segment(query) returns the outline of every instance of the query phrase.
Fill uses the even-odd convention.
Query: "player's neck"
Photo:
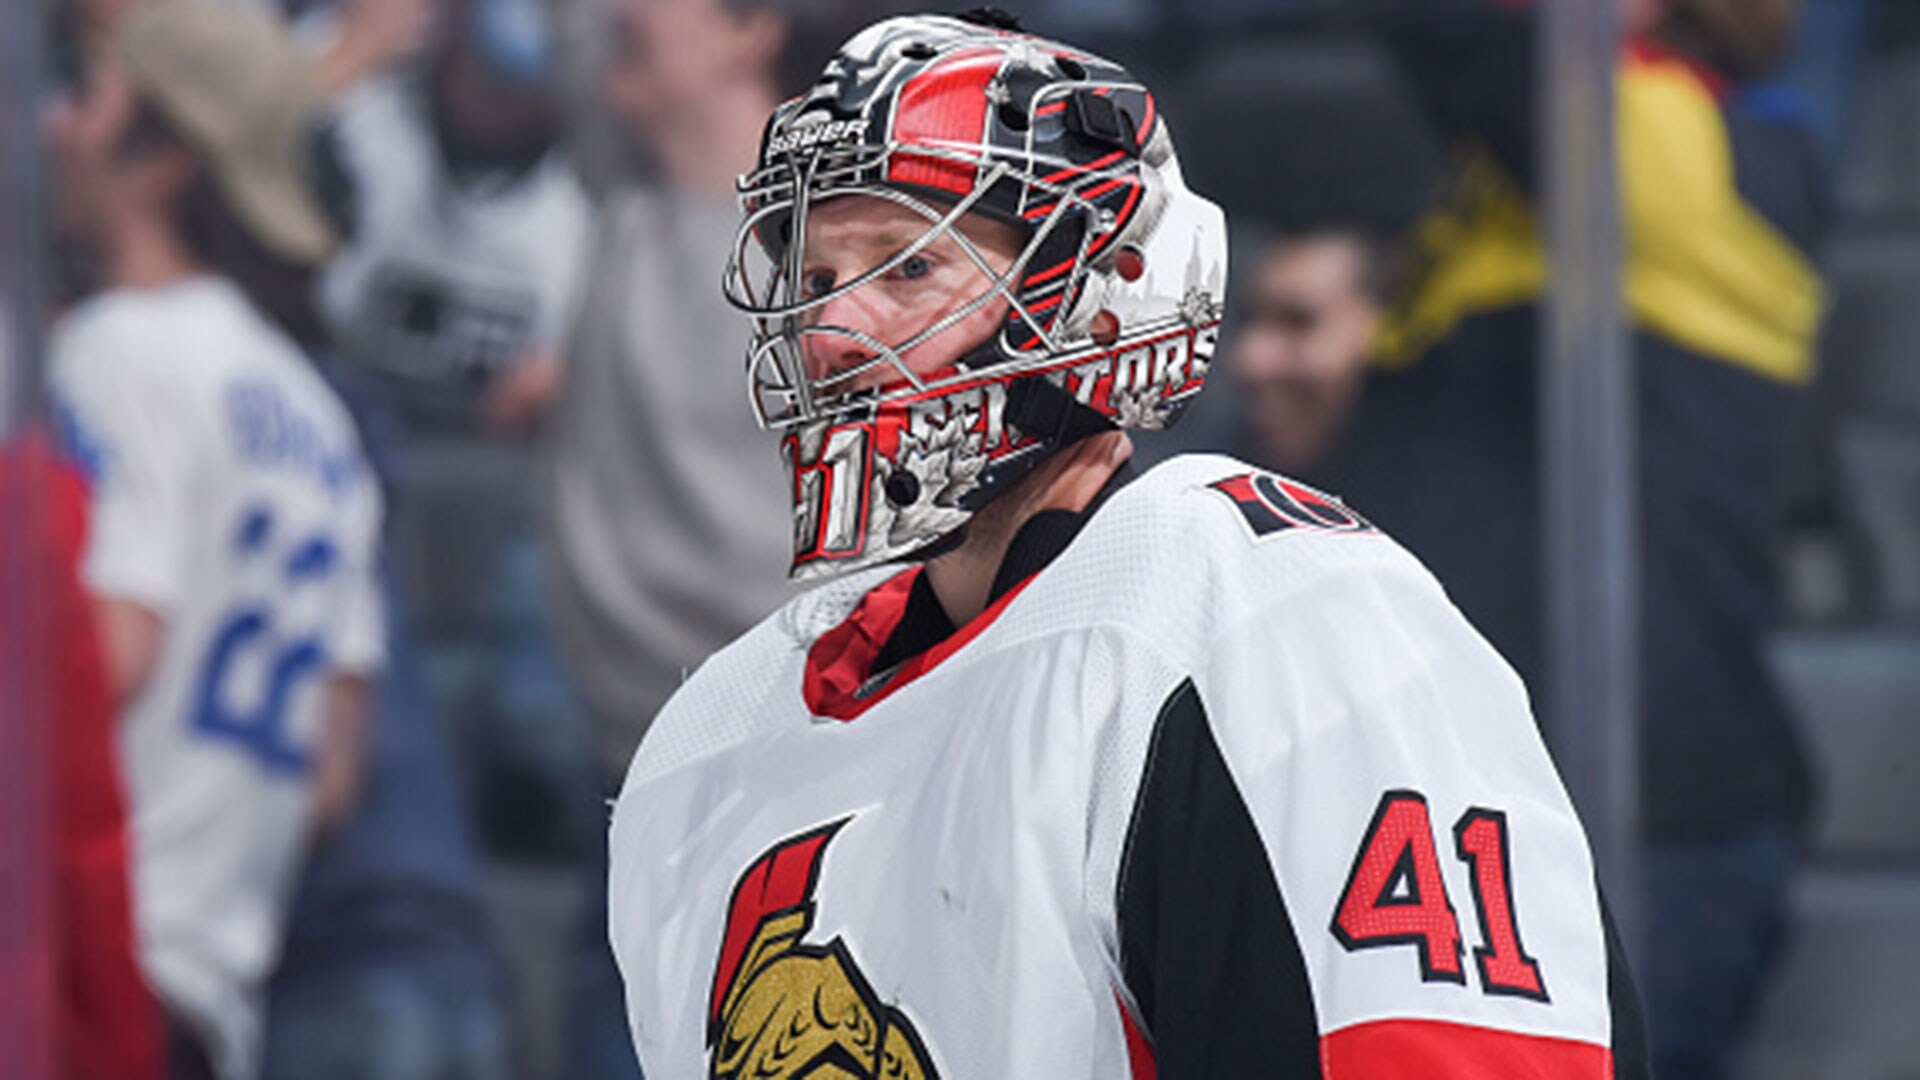
[[[953,626],[963,626],[986,609],[996,575],[1019,528],[1044,510],[1084,511],[1132,453],[1132,444],[1123,432],[1114,431],[1088,438],[1058,453],[1029,476],[975,514],[969,523],[966,540],[958,547],[928,562],[925,573],[932,589]]]

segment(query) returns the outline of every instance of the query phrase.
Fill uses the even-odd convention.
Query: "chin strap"
[[[1075,400],[1067,390],[1039,376],[1014,381],[1008,388],[1005,420],[1009,427],[1041,441],[1041,447],[984,471],[978,486],[961,499],[962,508],[975,512],[1064,448],[1088,437],[1117,429],[1107,417]],[[999,361],[999,355],[983,349],[982,360]]]
[[[1006,422],[1025,433],[1038,436],[1058,450],[1090,436],[1117,429],[1109,419],[1090,407],[1081,404],[1064,388],[1041,376],[1023,380],[1009,387],[1006,414]]]

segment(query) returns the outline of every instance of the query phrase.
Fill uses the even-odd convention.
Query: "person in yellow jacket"
[[[1649,0],[1628,5],[1632,30],[1618,60],[1617,139],[1625,253],[1623,290],[1638,364],[1643,811],[1650,921],[1642,972],[1656,1072],[1666,1079],[1725,1076],[1782,939],[1787,887],[1812,794],[1803,754],[1761,652],[1778,594],[1770,550],[1783,493],[1789,423],[1814,367],[1814,340],[1823,305],[1816,255],[1827,218],[1827,189],[1810,123],[1790,96],[1759,81],[1780,61],[1797,15],[1794,0]],[[1415,283],[1382,326],[1378,365],[1351,431],[1321,478],[1427,561],[1464,611],[1531,682],[1542,674],[1536,403],[1539,301],[1549,282],[1536,201],[1534,10],[1529,4],[1442,0],[1382,20],[1386,37],[1428,111],[1460,153],[1443,205],[1418,227]]]

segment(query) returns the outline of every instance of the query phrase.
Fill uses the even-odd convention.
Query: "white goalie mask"
[[[953,534],[979,509],[1064,445],[1111,428],[1162,428],[1173,422],[1204,383],[1221,320],[1226,274],[1225,224],[1219,207],[1185,187],[1166,126],[1146,88],[1116,64],[1065,45],[965,19],[917,15],[878,22],[842,46],[811,91],[778,107],[763,136],[759,167],[739,181],[744,215],[726,271],[725,295],[752,320],[747,369],[751,401],[763,426],[781,432],[794,509],[793,578],[819,577],[907,556]],[[981,291],[899,341],[824,320],[830,305],[903,266],[937,243],[977,268]],[[809,216],[828,201],[856,195],[882,199],[925,223],[918,235],[823,289],[808,288],[803,259]],[[956,362],[933,369],[920,360],[942,334],[988,308],[1006,313]],[[973,214],[1017,226],[1018,250],[1009,265],[989,257],[959,226]],[[828,371],[808,364],[808,349],[827,337],[855,345],[860,361]]]

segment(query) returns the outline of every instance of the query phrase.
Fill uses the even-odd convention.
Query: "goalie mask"
[[[747,362],[751,398],[762,425],[779,432],[793,500],[793,578],[812,578],[901,558],[956,532],[978,510],[1066,444],[1111,428],[1162,428],[1174,420],[1202,386],[1219,331],[1226,266],[1224,218],[1216,206],[1186,188],[1153,96],[1120,66],[1064,45],[964,19],[915,15],[877,23],[845,44],[810,92],[778,107],[763,137],[759,167],[740,181],[744,217],[725,274],[726,297],[753,322]],[[897,341],[831,321],[855,292],[892,277],[919,274],[936,250],[962,262],[979,291],[933,311]],[[808,265],[809,218],[830,202],[857,197],[884,200],[889,217],[911,221],[911,233],[873,252],[856,272],[823,275]],[[951,363],[930,358],[952,334],[984,318],[990,327]],[[982,250],[980,217],[1016,239],[1007,253]]]

